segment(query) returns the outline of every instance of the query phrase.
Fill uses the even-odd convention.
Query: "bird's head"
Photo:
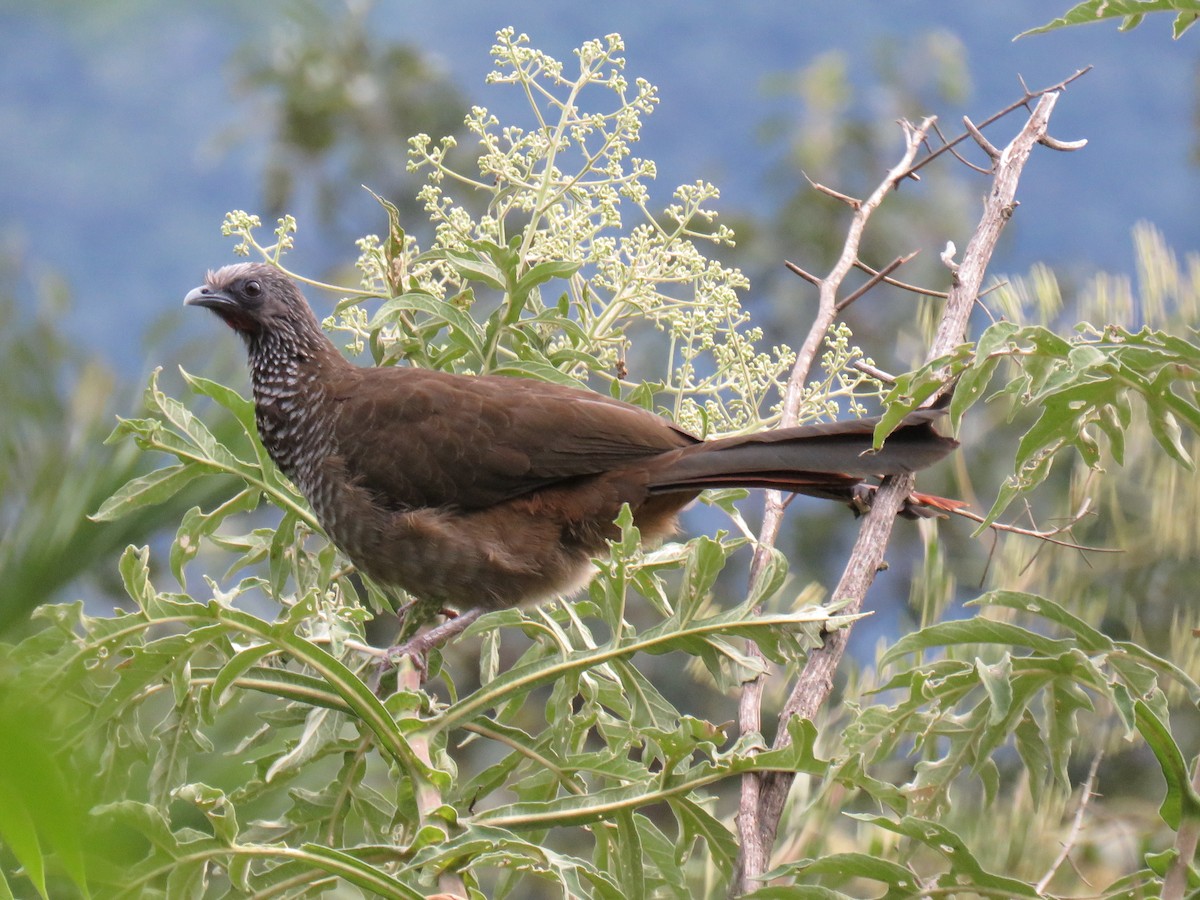
[[[316,320],[305,299],[293,281],[277,268],[264,263],[242,263],[227,266],[207,274],[204,284],[190,291],[184,299],[184,305],[200,306],[213,310],[232,328],[248,338],[288,325],[294,326]]]

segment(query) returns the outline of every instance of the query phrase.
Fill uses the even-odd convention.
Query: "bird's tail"
[[[651,494],[698,491],[706,488],[733,487],[767,488],[839,499],[850,494],[850,489],[869,477],[911,473],[934,464],[958,446],[958,441],[938,434],[931,423],[945,413],[940,409],[922,409],[908,415],[877,451],[871,449],[876,418],[787,428],[704,442],[664,455],[651,473],[649,488]]]

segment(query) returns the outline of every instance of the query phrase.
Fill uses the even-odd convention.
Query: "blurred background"
[[[627,43],[627,74],[659,85],[661,100],[635,153],[658,161],[658,206],[677,184],[707,179],[722,187],[721,216],[740,236],[731,260],[746,269],[754,285],[747,302],[775,339],[797,343],[807,328],[812,290],[782,269],[783,258],[820,272],[841,238],[840,208],[808,188],[804,175],[852,194],[874,185],[901,150],[895,119],[937,113],[947,133],[958,133],[963,113],[979,121],[1020,97],[1020,77],[1033,88],[1050,85],[1089,65],[1095,70],[1072,85],[1053,116],[1055,137],[1090,141],[1079,154],[1038,153],[1020,183],[1021,206],[992,265],[993,273],[1025,273],[1037,262],[1051,265],[1068,288],[1101,270],[1133,276],[1137,267],[1131,231],[1140,220],[1153,223],[1180,254],[1200,246],[1196,34],[1172,42],[1165,16],[1124,35],[1105,24],[1012,40],[1066,10],[1068,1],[1018,0],[1001,4],[786,2],[655,4],[617,0],[604,4],[294,0],[287,2],[155,3],[144,0],[0,1],[0,440],[0,629],[18,622],[39,602],[84,596],[97,611],[117,600],[115,556],[130,541],[144,542],[200,498],[192,494],[158,511],[100,528],[84,518],[143,462],[130,447],[100,447],[117,414],[132,414],[150,368],[183,365],[246,389],[240,347],[208,320],[184,319],[180,299],[206,271],[233,260],[232,242],[219,234],[225,211],[244,208],[269,222],[286,210],[301,222],[291,266],[315,277],[348,277],[356,236],[385,229],[382,213],[361,184],[398,203],[418,235],[423,217],[411,199],[418,186],[404,175],[408,135],[456,133],[470,104],[486,105],[502,118],[525,107],[514,91],[484,85],[495,30],[510,24],[560,60],[584,40],[619,31]],[[880,265],[898,253],[923,250],[908,279],[945,277],[936,256],[948,239],[966,243],[984,182],[961,166],[946,166],[920,190],[903,191],[874,221],[866,255]],[[802,537],[805,578],[832,579],[847,517],[838,510],[839,529]],[[914,362],[873,337],[870,318],[854,323],[868,353],[894,372]],[[855,635],[861,652],[904,624],[902,603]],[[988,132],[1001,145],[1019,125],[1014,118]]]

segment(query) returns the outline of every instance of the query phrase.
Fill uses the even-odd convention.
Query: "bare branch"
[[[982,133],[967,116],[963,116],[963,122],[969,134],[991,159],[994,161],[998,160],[1000,156],[1000,151],[996,148],[986,139]]]
[[[821,278],[810,273],[791,262],[785,260],[784,265],[790,271],[812,284],[819,287],[821,283]]]
[[[1020,100],[1014,102],[986,119],[977,126],[981,130],[1022,107],[1027,108],[1032,100],[1050,93],[1060,93],[1070,84],[1089,72],[1093,67],[1088,65],[1057,84],[1037,91],[1030,91],[1023,79],[1019,79],[1024,95]],[[965,132],[923,158],[904,173],[905,177],[919,170],[944,153],[949,152],[960,143],[971,136]]]
[[[1088,144],[1087,138],[1073,141],[1061,141],[1053,138],[1048,135],[1042,138],[1039,143],[1048,148],[1064,152],[1074,151],[1082,148]]]
[[[1043,93],[1033,113],[1018,135],[998,154],[992,186],[986,195],[982,217],[965,251],[927,359],[932,360],[943,355],[965,340],[969,318],[982,284],[984,273],[1005,224],[1012,215],[1017,182],[1033,147],[1044,134],[1059,93]],[[871,510],[867,513],[839,584],[831,596],[848,612],[859,612],[865,594],[884,561],[884,552],[898,513],[914,488],[912,476],[886,478],[875,494]],[[746,891],[767,866],[779,821],[795,775],[776,771],[761,776],[756,787],[760,805],[756,815],[740,806],[738,825],[745,843],[732,886],[734,891]],[[824,646],[811,652],[781,712],[775,747],[786,746],[789,741],[787,723],[794,715],[812,719],[831,694],[834,674],[846,647],[850,629],[844,627],[828,635]],[[773,516],[775,501],[769,497],[763,539],[773,541],[779,524]],[[857,247],[863,224],[857,216],[847,237],[846,248]],[[887,188],[906,173],[893,171],[873,197],[883,198]],[[834,273],[822,283],[822,313],[826,313],[826,297]],[[758,834],[747,834],[747,826],[757,822]],[[829,323],[819,318],[817,325],[823,334]],[[919,141],[931,123],[926,122],[915,138]],[[910,133],[910,153],[915,148],[912,137]],[[741,801],[748,801],[745,789]]]
[[[953,148],[953,144],[949,144],[946,138],[939,128],[935,125],[935,129],[939,137],[943,142],[945,149],[949,151],[957,161],[980,174],[989,175],[991,170],[979,166],[969,161],[956,150]]]
[[[1098,771],[1103,755],[1102,750],[1094,757],[1082,787],[1079,803],[1069,832],[1060,853],[1046,873],[1034,887],[1039,896],[1044,893],[1056,872],[1069,857],[1071,851],[1074,847],[1082,830],[1084,817],[1089,803],[1094,794],[1094,789]]]
[[[856,210],[860,208],[862,204],[860,200],[840,192],[834,189],[816,182],[806,175],[804,177],[814,189],[846,204]]]
[[[1047,530],[1021,528],[1013,524],[992,523],[988,526],[991,530],[1030,537],[1047,543],[1081,551],[1101,553],[1118,553],[1125,552],[1120,548],[1091,546],[1057,538],[1059,534],[1069,533],[1071,528],[1089,513],[1085,509],[1078,513],[1065,525]],[[981,524],[985,521],[985,517],[964,508],[956,508],[945,511]]]
[[[896,377],[860,359],[851,363],[852,367],[877,380],[884,384],[895,385]]]
[[[818,310],[813,323],[797,355],[785,390],[781,426],[789,426],[797,421],[805,382],[830,328],[838,315],[837,292],[857,259],[863,232],[870,216],[896,186],[912,163],[935,119],[930,116],[916,128],[903,122],[906,146],[903,156],[867,198],[855,206],[841,254],[829,274],[817,282],[819,290]],[[732,895],[746,893],[767,868],[778,822],[778,814],[771,822],[762,819],[763,801],[761,795],[762,775],[751,773],[743,776],[736,822],[741,841],[738,862],[729,888]],[[777,538],[785,506],[780,492],[767,492],[764,520],[749,577],[753,582]],[[760,676],[745,684],[739,703],[738,723],[741,734],[761,733],[761,706],[765,680]],[[756,645],[748,641],[747,652],[751,657],[765,663]]]
[[[915,251],[905,256],[898,257],[878,272],[872,275],[866,282],[836,305],[836,311],[840,313],[884,279],[888,275],[917,256],[920,251]]]
[[[944,299],[949,296],[947,292],[938,291],[903,282],[885,276],[882,281],[887,284],[920,295]],[[873,276],[881,273],[859,260],[855,260],[855,267]]]

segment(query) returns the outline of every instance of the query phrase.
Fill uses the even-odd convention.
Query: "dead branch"
[[[1026,89],[1026,97],[986,121],[984,125],[1041,96],[1027,123],[995,160],[992,186],[986,195],[982,217],[966,249],[927,359],[943,356],[966,339],[968,319],[980,291],[985,270],[1003,228],[1015,208],[1015,193],[1019,177],[1034,145],[1046,134],[1048,121],[1059,94],[1055,89],[1031,95]],[[950,146],[944,147],[914,166],[911,162],[934,122],[929,118],[918,128],[906,127],[907,148],[902,160],[854,213],[840,258],[828,277],[821,281],[818,315],[797,357],[785,396],[783,425],[794,422],[800,402],[800,389],[824,337],[837,314],[836,291],[855,260],[868,216],[901,180]],[[734,896],[752,890],[768,867],[778,825],[794,777],[793,773],[777,772],[744,777],[737,819],[741,848],[730,891]],[[876,492],[833,598],[848,612],[859,612],[866,592],[884,561],[884,552],[897,515],[913,489],[913,476],[887,478]],[[811,718],[829,700],[835,671],[844,653],[850,628],[828,634],[825,645],[811,652],[782,710],[776,732],[775,747],[786,746],[789,741],[787,725],[792,716]],[[741,732],[761,731],[762,679],[747,684],[738,710]],[[754,572],[778,535],[781,507],[777,494],[769,496]],[[1057,85],[1059,90],[1083,72]]]
[[[1067,86],[1087,73],[1093,68],[1089,65],[1077,71],[1072,75],[1056,84],[1036,91],[1031,91],[1021,78],[1020,83],[1025,96],[1015,101],[986,119],[976,127],[981,130],[1010,114],[1020,107],[1028,108],[1031,101],[1050,93],[1061,93]],[[952,152],[953,148],[971,136],[969,132],[965,132],[924,157],[902,175],[906,177],[924,167],[946,152]]]
[[[824,185],[814,181],[805,174],[805,178],[813,188],[819,192],[838,200],[856,210],[862,205],[862,201]]]
[[[836,312],[840,313],[898,268],[910,261],[918,255],[920,251],[915,251],[905,256],[898,257],[878,272],[873,274],[864,284],[836,304]]]
[[[896,186],[915,158],[934,120],[931,116],[915,127],[903,122],[906,144],[904,155],[868,197],[855,207],[841,254],[829,274],[817,282],[819,293],[818,309],[811,328],[798,353],[786,386],[781,424],[784,428],[797,422],[805,382],[830,327],[838,316],[837,293],[857,258],[863,232],[872,213]],[[742,778],[737,823],[741,840],[737,867],[729,889],[734,896],[752,889],[755,879],[767,869],[778,819],[768,825],[762,818],[763,799],[760,795],[761,777],[751,774]],[[751,582],[756,577],[778,535],[784,509],[782,494],[773,491],[767,493],[763,524],[751,569]],[[746,684],[740,699],[738,723],[742,734],[761,733],[761,706],[765,680],[759,676]],[[756,644],[748,642],[747,653],[766,664]]]
[[[994,162],[1000,158],[1000,151],[992,145],[982,133],[967,116],[963,116],[963,122],[969,134],[984,151]]]
[[[1103,757],[1102,750],[1094,757],[1082,787],[1079,803],[1069,832],[1059,854],[1049,869],[1036,885],[1035,890],[1039,895],[1044,893],[1056,872],[1069,857],[1071,851],[1074,847],[1082,830],[1084,817],[1089,803],[1093,796],[1098,770]]]
[[[882,277],[883,283],[920,295],[943,299],[949,297],[947,292],[934,290],[907,283],[888,277]],[[872,276],[882,274],[860,260],[855,260],[854,266]]]

